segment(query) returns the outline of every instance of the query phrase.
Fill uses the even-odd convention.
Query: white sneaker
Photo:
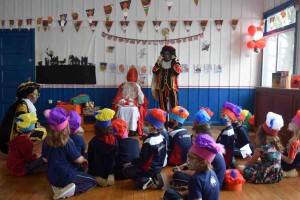
[[[291,178],[299,176],[298,175],[298,173],[296,169],[292,169],[294,170],[287,171],[283,171],[283,177],[287,178]]]
[[[107,180],[107,185],[112,186],[110,185],[114,185],[115,181],[115,179],[114,174],[109,174]]]
[[[74,183],[71,183],[69,184],[55,193],[53,197],[54,200],[61,199],[61,198],[65,198],[73,196],[75,194],[75,190],[76,186]]]
[[[61,187],[52,186],[51,184],[52,189],[54,193],[54,194],[58,192],[58,191],[62,189]]]

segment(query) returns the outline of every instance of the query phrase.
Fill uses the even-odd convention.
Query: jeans
[[[75,195],[86,192],[90,190],[96,186],[97,184],[97,183],[94,177],[91,175],[83,172],[77,171],[77,175],[75,177],[72,182],[76,185],[75,194]]]

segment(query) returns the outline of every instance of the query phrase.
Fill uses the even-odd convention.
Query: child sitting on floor
[[[137,139],[131,138],[128,137],[127,122],[121,118],[117,118],[113,120],[111,125],[113,129],[113,133],[114,133],[117,139],[118,148],[117,153],[115,160],[116,164],[115,163],[114,174],[117,179],[122,179],[126,178],[123,174],[123,170],[124,166],[123,165],[130,162],[134,159],[139,157],[140,149],[139,142]]]
[[[169,118],[168,127],[172,129],[173,130],[169,132],[169,138],[168,155],[169,159],[168,160],[168,164],[173,165],[181,165],[181,164],[186,162],[187,155],[188,151],[192,145],[191,138],[191,136],[186,129],[183,128],[183,126],[185,119],[189,116],[189,112],[184,108],[180,106],[177,106],[173,108],[171,114],[170,112]]]
[[[168,189],[164,194],[163,200],[184,199],[200,199],[204,199],[219,200],[219,191],[220,193],[219,183],[216,175],[212,168],[211,162],[214,160],[215,155],[224,151],[223,145],[215,143],[213,138],[206,134],[200,134],[196,139],[188,154],[187,165],[189,169],[195,171],[188,183],[188,191],[183,194],[180,194],[172,189]]]
[[[134,159],[131,163],[124,164],[125,168],[123,170],[124,175],[129,178],[139,183],[136,188],[138,190],[144,190],[153,185],[154,183],[158,188],[162,188],[164,185],[163,180],[160,173],[163,167],[165,161],[167,150],[166,142],[163,136],[161,135],[159,130],[162,129],[164,124],[166,120],[166,114],[164,110],[158,109],[150,109],[147,114],[144,123],[143,132],[148,135],[144,139],[139,158]]]
[[[299,155],[300,149],[300,110],[298,110],[296,114],[291,121],[288,126],[288,130],[292,132],[293,134],[291,139],[290,139],[284,152],[282,155],[282,160],[281,164],[283,171],[283,177],[297,177],[298,173],[296,169],[300,167],[300,153]]]
[[[247,156],[249,157],[246,165],[242,165],[238,166],[238,170],[243,174],[243,176],[247,182],[256,183],[274,183],[278,182],[282,179],[281,156],[282,146],[279,138],[277,134],[283,126],[283,121],[282,116],[272,112],[268,112],[266,122],[260,126],[256,134],[256,142],[258,146],[255,150],[253,156]],[[260,157],[261,161],[257,161]]]
[[[81,165],[86,168],[88,163],[86,159],[78,152],[73,142],[69,136],[70,132],[69,125],[69,117],[67,117],[66,110],[59,107],[54,107],[50,112],[47,121],[50,126],[51,130],[46,138],[43,143],[42,150],[42,155],[44,159],[48,162],[47,177],[49,182],[52,186],[52,188],[55,194],[53,198],[54,200],[68,197],[82,193],[94,188],[97,184],[95,178],[88,174],[83,172],[77,171],[73,169],[73,164],[74,162]]]
[[[8,143],[9,152],[7,160],[7,167],[11,175],[18,176],[22,176],[46,171],[47,166],[44,162],[41,156],[33,153],[33,144],[34,144],[30,138],[30,135],[33,131],[35,127],[35,123],[37,122],[37,118],[35,113],[28,113],[19,115],[16,119],[16,123],[18,128],[22,133],[16,137]]]
[[[95,128],[95,135],[89,143],[88,148],[88,159],[89,163],[88,168],[88,173],[95,176],[99,186],[109,186],[114,185],[115,181],[113,170],[115,163],[115,158],[117,151],[117,145],[116,140],[113,134],[113,130],[111,126],[111,121],[115,114],[115,111],[107,108],[103,109],[95,112],[96,123]]]

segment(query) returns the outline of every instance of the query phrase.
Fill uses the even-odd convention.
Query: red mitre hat
[[[127,80],[128,82],[132,82],[137,83],[138,77],[138,73],[136,68],[135,67],[131,67],[127,74]]]

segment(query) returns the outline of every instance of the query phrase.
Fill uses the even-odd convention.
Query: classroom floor
[[[35,175],[23,177],[13,177],[9,175],[6,166],[6,155],[0,153],[0,200],[48,200],[52,199],[53,195],[52,189],[47,181],[45,174]],[[172,167],[165,167],[162,172],[162,174],[165,184],[163,190],[159,190],[152,188],[150,188],[144,191],[134,191],[134,182],[130,180],[126,180],[116,181],[115,185],[108,187],[97,187],[83,194],[69,198],[71,200],[86,200],[84,199],[92,200],[96,199],[107,200],[158,200],[163,196],[164,190],[168,189],[172,174]],[[300,176],[296,178],[284,178],[281,182],[274,184],[253,184],[247,183],[243,184],[243,189],[241,192],[223,191],[220,192],[220,199],[225,200],[247,200],[270,199],[274,200],[287,199],[295,200],[300,198]],[[87,144],[93,136],[93,132],[88,132],[83,133],[83,135]],[[216,138],[222,128],[219,127],[214,127],[214,137]],[[37,142],[35,145],[35,150],[36,152],[40,151],[41,142]],[[250,133],[251,139],[254,139],[254,133]],[[243,163],[242,159],[237,162]],[[189,130],[192,127],[185,127]]]

